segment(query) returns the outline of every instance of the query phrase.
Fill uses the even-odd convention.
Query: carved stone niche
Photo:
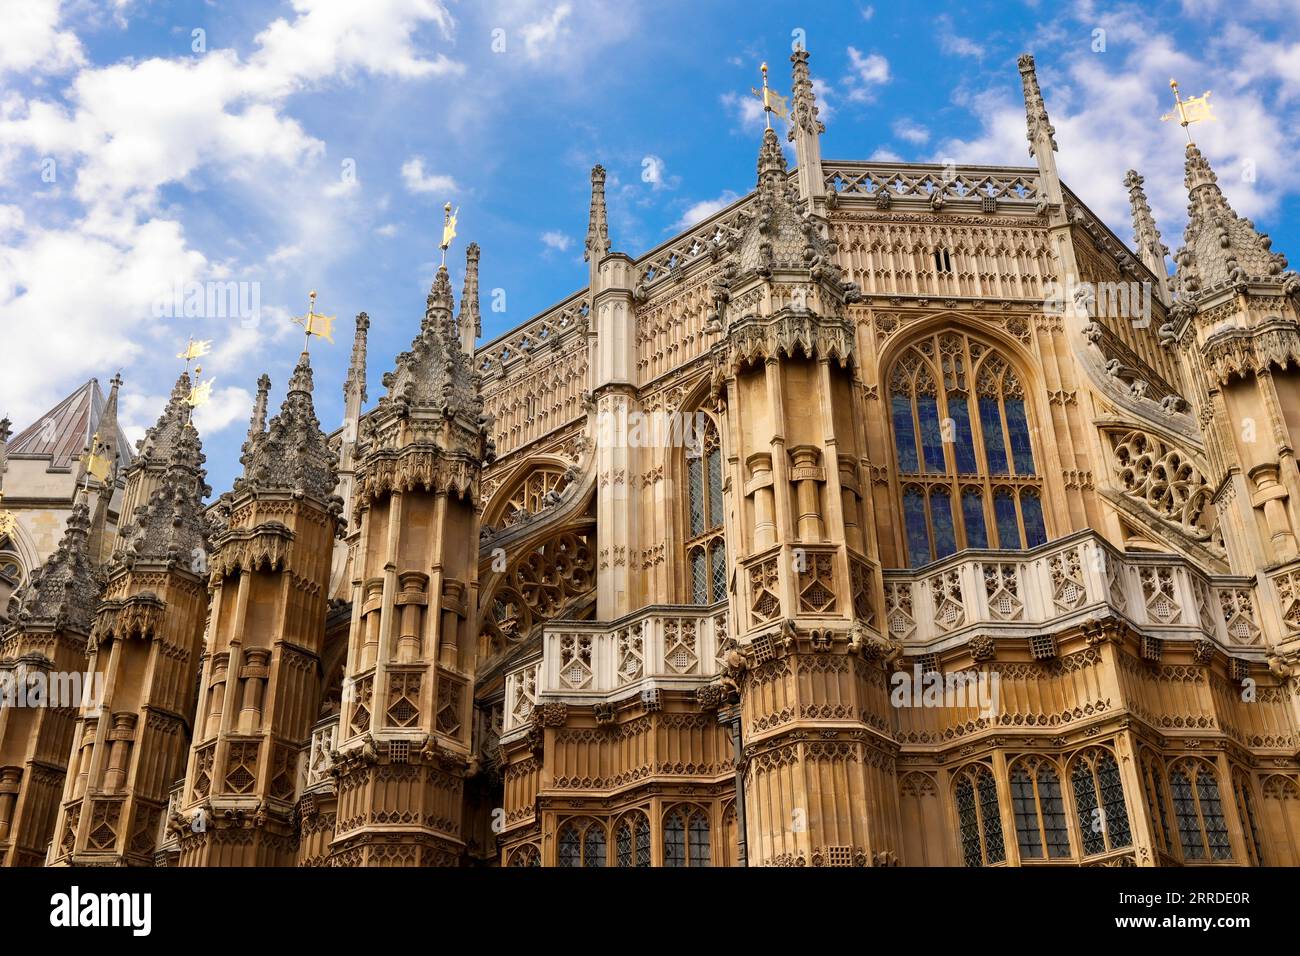
[[[745,486],[745,494],[749,502],[754,521],[754,553],[761,552],[776,543],[776,529],[774,517],[774,497],[771,453],[760,452],[749,456],[745,461],[750,476]]]
[[[821,449],[811,445],[798,445],[789,449],[790,463],[789,479],[794,489],[799,539],[804,542],[820,542],[824,536],[821,500],[821,485],[826,481]]]

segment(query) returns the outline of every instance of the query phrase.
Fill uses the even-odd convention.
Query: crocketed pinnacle
[[[472,351],[475,338],[481,334],[481,318],[479,308],[479,273],[480,249],[477,243],[471,242],[466,249],[466,268],[462,295],[457,323],[462,349]]]
[[[808,133],[819,134],[825,132],[825,125],[818,119],[819,114],[809,68],[809,55],[806,50],[800,49],[794,52],[790,58],[793,65],[792,74],[792,120],[788,134],[788,139],[793,142],[796,137],[796,130],[801,129]]]
[[[407,413],[420,412],[444,416],[458,415],[476,423],[482,410],[482,401],[472,369],[472,355],[463,350],[451,320],[453,301],[446,267],[440,267],[428,298],[425,316],[420,329],[409,350],[397,356],[394,369],[382,377],[389,394],[381,399],[381,405],[393,405]]]
[[[1053,152],[1057,150],[1054,128],[1049,118],[1036,73],[1035,59],[1032,54],[1024,53],[1018,59],[1018,65],[1021,76],[1027,119],[1027,138],[1029,142],[1029,155],[1036,156],[1039,139],[1045,139]]]
[[[344,386],[345,397],[358,392],[360,401],[363,405],[367,400],[366,386],[367,338],[370,320],[366,312],[361,312],[356,316],[353,348],[348,371]]]
[[[1153,261],[1160,261],[1169,254],[1169,250],[1161,241],[1161,236],[1157,228],[1152,211],[1143,188],[1144,178],[1135,170],[1129,169],[1123,182],[1128,189],[1135,240],[1139,253]]]
[[[154,490],[148,502],[138,507],[127,535],[127,542],[123,559],[129,563],[137,560],[158,561],[177,561],[188,567],[201,567],[195,563],[205,551],[207,542],[203,500],[210,490],[206,484],[201,442],[195,429],[186,427],[175,443],[160,484]]]
[[[13,597],[18,607],[12,627],[20,631],[34,628],[68,630],[88,635],[103,584],[102,576],[92,561],[89,549],[90,516],[86,501],[83,496],[73,507],[62,539],[56,550]]]
[[[128,474],[132,471],[147,467],[154,471],[164,468],[177,442],[187,426],[189,410],[187,400],[191,392],[192,385],[188,372],[182,372],[175,384],[165,408],[156,423],[148,430],[138,446],[139,453],[128,470]]]
[[[1231,207],[1217,183],[1217,178],[1206,158],[1193,143],[1186,146],[1185,185],[1189,192],[1188,221],[1184,235],[1184,245],[1175,256],[1179,288],[1181,296],[1196,298],[1224,288],[1237,288],[1253,282],[1283,284],[1288,278],[1286,257],[1271,251],[1271,238],[1257,230],[1251,220],[1239,217]]]
[[[585,243],[584,260],[589,261],[594,257],[598,260],[608,253],[611,247],[608,225],[605,191],[606,173],[602,165],[595,165],[591,171],[591,198],[588,229]]]
[[[303,351],[288,384],[287,393],[278,415],[272,419],[267,430],[250,436],[243,479],[237,483],[237,490],[243,492],[288,491],[327,501],[333,494],[337,481],[336,461],[316,416],[312,398],[313,382],[309,353]]]

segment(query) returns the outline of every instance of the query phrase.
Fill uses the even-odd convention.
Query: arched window
[[[1246,849],[1252,865],[1263,866],[1263,855],[1250,779],[1245,773],[1238,771],[1233,774],[1233,787],[1239,816],[1246,830]]]
[[[578,818],[564,823],[560,829],[557,845],[558,851],[558,865],[561,867],[586,868],[607,866],[606,836],[603,824],[589,818]]]
[[[1162,768],[1158,759],[1148,751],[1143,751],[1140,761],[1143,782],[1149,815],[1156,841],[1160,849],[1167,853],[1173,852],[1171,836],[1162,780]]]
[[[1011,770],[1010,785],[1020,855],[1023,860],[1051,858],[1067,858],[1071,855],[1058,774],[1050,761],[1037,758],[1026,758],[1018,761]]]
[[[543,510],[547,505],[550,495],[562,493],[567,482],[564,470],[557,465],[538,465],[513,490],[500,513],[496,527],[504,528],[525,520]]]
[[[997,864],[1006,860],[996,786],[991,769],[978,763],[958,770],[954,791],[960,827],[961,848],[965,865],[975,867]]]
[[[1190,759],[1176,764],[1169,772],[1169,785],[1182,853],[1184,860],[1231,859],[1231,849],[1221,803],[1217,779],[1212,768],[1202,761]]]
[[[889,380],[889,404],[903,504],[904,534],[909,565],[917,567],[965,548],[1030,549],[1048,540],[1042,504],[1042,482],[1034,459],[1023,387],[1011,365],[999,352],[962,332],[944,331],[927,337],[910,346],[895,362]]]
[[[1110,751],[1103,749],[1091,749],[1075,757],[1071,774],[1071,781],[1078,822],[1078,830],[1084,855],[1096,854],[1131,845],[1131,836],[1121,780],[1116,762]]]
[[[651,865],[650,825],[645,813],[634,811],[622,817],[615,829],[616,867],[647,867]]]
[[[508,867],[541,867],[540,852],[535,844],[524,844],[516,849],[510,854]]]
[[[697,807],[683,806],[674,808],[665,815],[663,833],[663,866],[668,867],[710,867],[710,831],[708,817],[705,811]]]
[[[686,554],[691,603],[701,605],[711,604],[725,599],[727,586],[727,565],[724,532],[721,449],[717,431],[711,419],[706,418],[700,443],[696,446],[687,448],[685,461],[688,501]]]

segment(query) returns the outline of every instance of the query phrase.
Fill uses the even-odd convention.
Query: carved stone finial
[[[1036,74],[1035,60],[1032,54],[1024,53],[1018,59],[1018,66],[1021,76],[1027,116],[1027,138],[1029,142],[1029,155],[1035,156],[1040,143],[1046,143],[1052,151],[1057,151],[1057,145],[1054,137],[1055,131],[1050,121]]]
[[[598,260],[609,252],[611,247],[608,227],[605,191],[606,172],[602,165],[595,165],[591,172],[591,198],[588,230],[585,244],[584,261],[591,261],[593,257]]]
[[[1143,188],[1144,178],[1135,170],[1129,169],[1126,174],[1123,184],[1128,188],[1135,241],[1139,254],[1147,261],[1159,263],[1170,253],[1168,249],[1161,241],[1161,237],[1156,225],[1153,214]]]

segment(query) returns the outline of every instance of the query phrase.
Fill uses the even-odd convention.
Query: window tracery
[[[996,350],[964,333],[944,330],[914,343],[895,361],[889,380],[889,406],[902,494],[906,550],[909,564],[915,568],[964,548],[1030,549],[1048,540],[1042,504],[1042,483],[1034,458],[1023,386],[1008,360]]]
[[[726,599],[727,567],[724,529],[721,448],[716,427],[710,418],[706,420],[699,449],[687,449],[685,464],[688,495],[686,555],[689,580],[689,603],[703,606]]]
[[[663,826],[663,866],[668,867],[709,867],[711,863],[709,818],[705,810],[692,806],[679,806],[671,809],[665,814]]]
[[[496,524],[497,529],[509,527],[540,512],[553,500],[550,496],[557,495],[563,491],[567,483],[565,472],[557,466],[543,465],[535,468],[519,483],[507,500]]]
[[[578,868],[599,868],[607,865],[606,833],[603,824],[591,818],[582,817],[566,821],[560,828],[557,843],[557,862],[559,867]]]
[[[1122,784],[1117,764],[1111,752],[1105,749],[1092,749],[1076,756],[1072,764],[1071,779],[1081,845],[1085,856],[1131,846],[1131,830],[1126,809]]]
[[[992,772],[986,765],[977,764],[963,768],[957,772],[954,790],[959,821],[961,850],[965,865],[969,867],[987,866],[1004,862],[1005,852],[996,786]]]
[[[1022,758],[1011,768],[1010,787],[1019,849],[1022,860],[1068,858],[1071,854],[1058,773],[1050,761],[1038,758]]]
[[[616,867],[647,867],[651,865],[651,838],[649,821],[645,814],[639,811],[633,811],[623,816],[615,827],[615,851]]]
[[[1257,817],[1250,779],[1245,773],[1238,771],[1233,774],[1233,789],[1239,816],[1245,829],[1247,855],[1252,865],[1263,866],[1263,855]]]
[[[1188,759],[1175,764],[1169,771],[1169,789],[1178,832],[1183,860],[1231,859],[1231,849],[1221,803],[1218,781],[1212,768],[1201,760]]]

